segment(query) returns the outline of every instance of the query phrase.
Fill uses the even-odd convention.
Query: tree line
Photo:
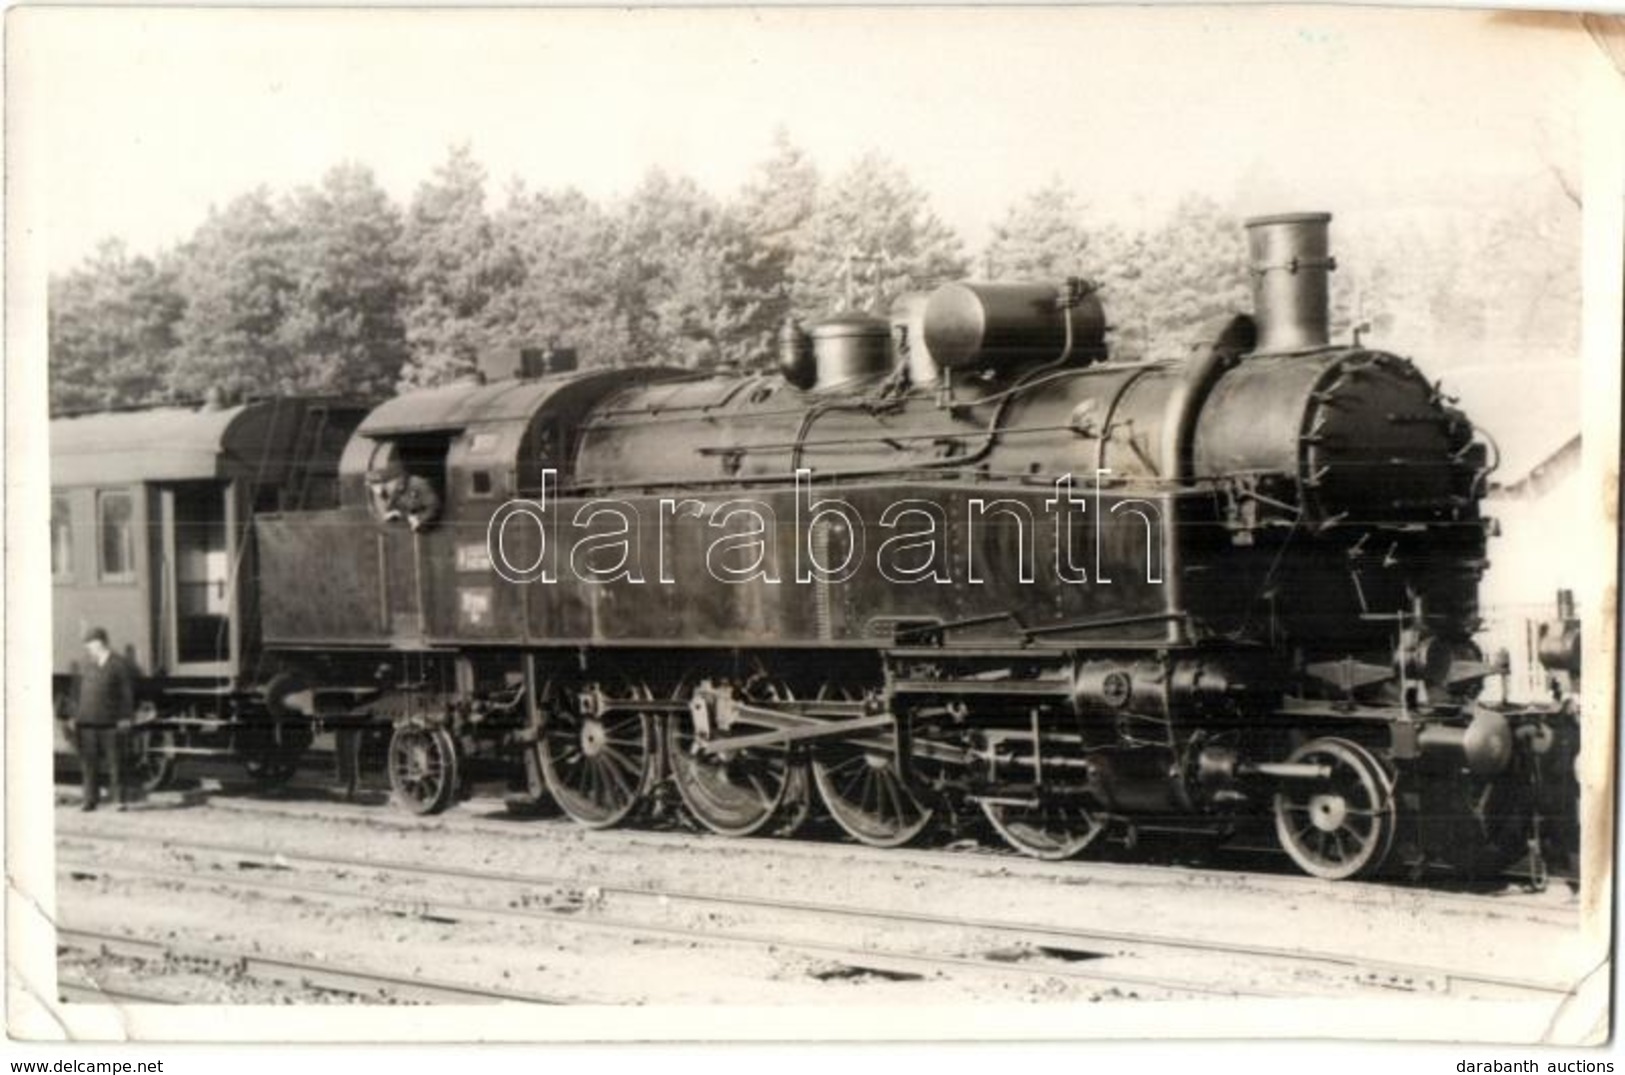
[[[1184,352],[1193,326],[1248,305],[1242,221],[1208,197],[1187,197],[1158,225],[1137,230],[1095,223],[1081,194],[1058,178],[1016,197],[975,259],[902,166],[873,151],[828,177],[781,131],[769,155],[731,198],[719,198],[685,177],[652,169],[626,198],[604,205],[574,190],[531,190],[516,181],[494,205],[486,172],[466,146],[455,146],[404,206],[396,204],[364,165],[338,164],[313,185],[278,195],[261,187],[212,210],[190,238],[154,255],[136,254],[111,239],[73,270],[52,277],[49,290],[50,393],[53,411],[194,398],[216,389],[229,398],[276,393],[328,393],[371,398],[466,377],[487,348],[573,346],[585,367],[672,363],[698,369],[763,369],[773,362],[775,334],[787,315],[809,320],[851,306],[883,313],[900,294],[968,276],[1038,280],[1082,274],[1102,285],[1114,359],[1158,358]],[[1524,287],[1532,263],[1547,279],[1529,319],[1539,322],[1579,297],[1550,251],[1530,259],[1547,237],[1520,234],[1517,216],[1485,223],[1459,252],[1434,241],[1425,250],[1387,249],[1405,264],[1358,280],[1334,277],[1338,327],[1363,319],[1381,331],[1399,321],[1445,317],[1483,334],[1485,310],[1510,295],[1464,293],[1459,278],[1480,247],[1521,266],[1508,286]]]

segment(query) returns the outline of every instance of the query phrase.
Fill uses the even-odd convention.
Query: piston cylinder
[[[1329,213],[1315,212],[1256,217],[1246,221],[1254,311],[1259,331],[1256,353],[1288,353],[1325,348],[1329,341],[1329,274],[1336,262],[1329,254]]]

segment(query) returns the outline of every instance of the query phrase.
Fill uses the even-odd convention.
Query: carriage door
[[[233,569],[233,533],[236,527],[229,483],[193,482],[164,486],[160,492],[164,561],[162,601],[167,663],[176,675],[228,675],[237,649]]]

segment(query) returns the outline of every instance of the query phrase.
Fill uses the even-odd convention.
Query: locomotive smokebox
[[[1330,213],[1314,212],[1255,217],[1246,221],[1255,318],[1260,329],[1256,353],[1288,353],[1313,350],[1329,346],[1329,273],[1337,267],[1329,252]]]

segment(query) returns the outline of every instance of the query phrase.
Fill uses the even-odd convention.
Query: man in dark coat
[[[125,737],[134,716],[134,676],[127,662],[111,650],[106,631],[98,626],[86,632],[84,641],[88,659],[80,675],[76,724],[84,788],[82,810],[94,811],[99,803],[102,759],[106,759],[110,774],[111,793],[121,811],[125,806]]]
[[[398,463],[392,462],[369,472],[367,482],[375,515],[385,522],[396,522],[404,518],[413,532],[425,530],[439,518],[442,502],[431,481],[421,476],[406,473]]]
[[[441,508],[440,498],[429,480],[417,475],[409,475],[405,480],[405,485],[397,501],[397,508],[404,513],[410,529],[415,532],[425,529],[438,519]]]

